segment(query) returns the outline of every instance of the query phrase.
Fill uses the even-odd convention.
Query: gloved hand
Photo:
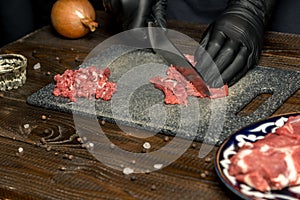
[[[116,18],[117,22],[121,24],[123,30],[126,30],[135,28],[146,27],[149,20],[155,23],[155,25],[165,28],[166,24],[167,0],[103,0],[103,4],[106,10],[111,13]]]
[[[219,87],[225,84],[232,85],[248,72],[248,70],[255,66],[258,62],[262,48],[265,28],[276,0],[230,0],[228,6],[224,13],[208,27],[201,40],[200,45],[195,54],[195,60],[199,62],[197,69],[203,77],[206,83],[212,87]],[[211,59],[207,57],[210,55]]]

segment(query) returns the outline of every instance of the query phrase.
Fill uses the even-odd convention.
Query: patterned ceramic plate
[[[272,117],[266,120],[260,121],[244,128],[235,133],[228,138],[220,147],[216,155],[215,164],[216,169],[217,173],[221,180],[230,190],[243,199],[247,199],[248,200],[252,199],[279,200],[296,200],[300,199],[300,186],[290,187],[284,189],[279,191],[275,190],[268,192],[263,193],[254,189],[247,185],[237,181],[234,177],[229,175],[228,170],[230,163],[229,158],[236,153],[241,146],[246,142],[254,142],[263,138],[269,133],[274,132],[276,128],[283,126],[287,120],[289,116],[299,115],[300,113],[295,113],[291,114],[288,114]]]

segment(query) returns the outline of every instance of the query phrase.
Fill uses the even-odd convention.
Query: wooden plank
[[[108,167],[94,158],[79,141],[73,123],[71,115],[40,109],[25,105],[21,102],[12,102],[5,99],[0,99],[3,108],[0,112],[0,144],[1,153],[0,158],[0,190],[4,197],[21,197],[25,199],[85,199],[89,198],[110,199],[118,198],[127,199],[163,199],[167,197],[176,198],[180,197],[189,199],[194,198],[211,199],[230,199],[220,188],[217,176],[214,172],[213,159],[217,148],[213,148],[206,158],[198,158],[200,144],[193,145],[176,161],[162,170],[144,174],[125,175],[119,170]],[[131,152],[141,152],[145,139],[139,139],[129,136],[110,123],[105,123],[102,127],[108,138],[117,146]],[[111,153],[110,145],[103,148],[103,156],[117,160],[125,165],[130,163],[134,166],[131,161]],[[152,149],[158,149],[165,145],[164,136],[158,135],[146,139],[153,145]],[[86,131],[94,130],[89,125],[89,120],[87,120]],[[41,115],[46,115],[48,119],[42,119]],[[22,153],[18,152],[19,147],[23,149]],[[176,149],[170,149],[170,155]],[[22,113],[18,110],[22,106]],[[180,148],[181,142],[176,145]]]

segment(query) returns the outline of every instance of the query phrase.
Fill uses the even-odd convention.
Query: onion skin
[[[67,38],[74,39],[79,38],[84,36],[91,31],[94,32],[98,26],[98,24],[95,20],[96,16],[94,8],[88,0],[57,0],[54,4],[51,11],[51,21],[54,28],[58,33]]]

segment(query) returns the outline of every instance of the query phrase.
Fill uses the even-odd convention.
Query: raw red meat
[[[219,88],[209,88],[211,95],[212,96],[208,96],[203,93],[199,92],[193,85],[192,83],[188,81],[177,71],[175,67],[171,65],[167,70],[167,77],[163,78],[164,77],[157,76],[150,79],[150,82],[153,83],[156,88],[161,90],[165,93],[165,98],[164,102],[167,104],[180,104],[187,105],[187,100],[188,96],[193,96],[203,98],[219,98],[223,97],[228,96],[228,85],[224,85],[223,87]],[[194,61],[194,57],[190,55],[185,55],[188,60],[194,65],[197,63]]]
[[[265,138],[257,141],[254,143],[247,143],[242,147],[240,149],[237,154],[230,158],[231,163],[229,170],[229,174],[236,177],[237,180],[245,183],[260,191],[279,190],[288,186],[294,186],[300,184],[300,115],[298,116],[289,118],[285,125],[277,129],[275,133],[268,133]]]
[[[223,87],[217,88],[211,88],[209,87],[210,94],[209,98],[213,99],[217,98],[221,98],[227,96],[228,96],[229,90],[228,86],[226,83]]]
[[[116,92],[116,83],[110,82],[108,81],[110,74],[110,68],[100,69],[93,66],[89,66],[91,67],[81,68],[77,70],[66,70],[62,75],[58,74],[53,77],[56,82],[56,86],[53,91],[54,96],[60,96],[69,98],[73,102],[77,101],[78,97],[90,98],[94,97],[98,99],[99,98],[106,100],[110,100],[114,92]]]
[[[187,97],[190,96],[199,96],[204,97],[204,95],[198,92],[190,82],[186,81],[186,79],[177,71],[175,67],[171,65],[168,69],[167,72],[167,78],[163,78],[158,76],[151,79],[150,80],[151,84],[152,82],[156,88],[161,90],[164,92],[165,96],[165,103],[168,104],[182,104],[187,105]]]
[[[184,54],[184,55],[190,63],[191,63],[194,67],[197,63],[194,58],[194,56],[188,54]]]

